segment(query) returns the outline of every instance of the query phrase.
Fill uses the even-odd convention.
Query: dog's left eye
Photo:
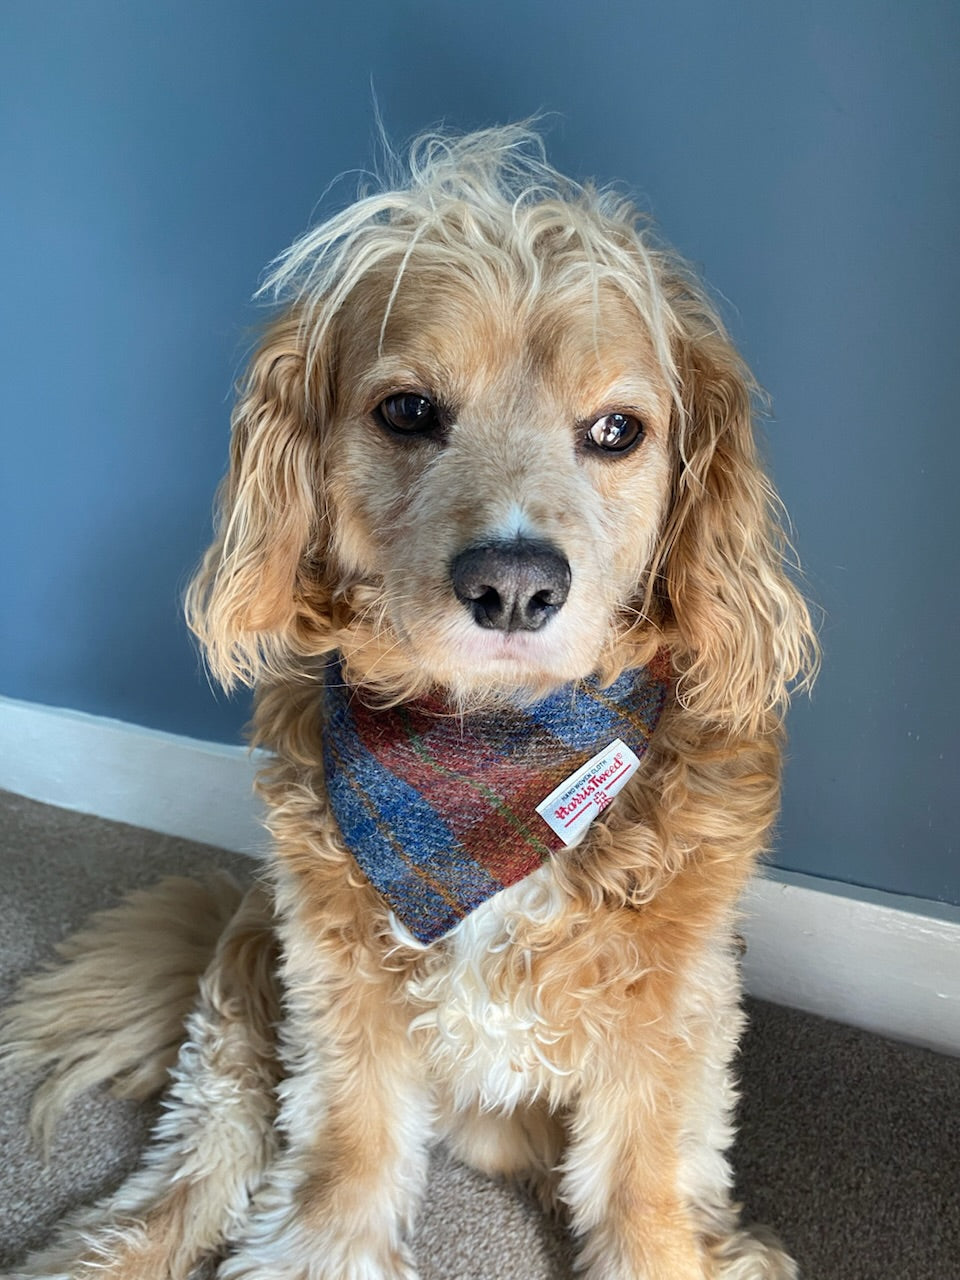
[[[593,445],[607,452],[623,452],[631,448],[643,438],[645,431],[643,424],[639,418],[631,414],[615,412],[603,416],[594,421],[587,429],[587,439]]]
[[[416,393],[403,392],[389,396],[378,405],[375,412],[380,421],[391,430],[405,434],[418,434],[436,430],[440,424],[440,416],[436,405],[428,398]]]

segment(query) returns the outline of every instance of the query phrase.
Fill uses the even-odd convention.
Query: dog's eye
[[[594,421],[587,429],[587,438],[592,445],[609,452],[624,452],[639,442],[644,437],[644,426],[640,419],[630,413],[615,412],[603,416]]]
[[[405,392],[389,396],[378,405],[375,412],[380,421],[391,430],[405,434],[427,433],[436,430],[441,423],[437,407],[428,397],[415,393]]]

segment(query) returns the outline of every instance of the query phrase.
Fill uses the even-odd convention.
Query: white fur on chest
[[[470,1106],[510,1111],[522,1102],[544,1094],[554,1096],[563,1091],[564,1070],[560,1067],[556,1050],[566,1031],[546,1022],[530,970],[530,956],[517,936],[527,934],[531,922],[547,926],[562,915],[567,902],[548,863],[515,885],[498,893],[468,916],[436,949],[431,949],[406,991],[417,1013],[411,1026],[430,1068],[458,1109]],[[409,935],[397,933],[408,944]]]

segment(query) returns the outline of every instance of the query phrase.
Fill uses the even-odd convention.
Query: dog
[[[387,182],[300,239],[274,263],[265,288],[280,306],[240,388],[215,540],[187,594],[187,616],[218,681],[256,687],[254,742],[270,754],[260,782],[274,848],[269,878],[244,894],[233,884],[166,883],[133,897],[66,946],[64,966],[27,979],[3,1025],[8,1060],[48,1072],[34,1116],[47,1132],[70,1095],[98,1080],[138,1098],[169,1087],[146,1163],[112,1197],[80,1215],[17,1275],[242,1280],[415,1280],[411,1230],[435,1141],[483,1172],[523,1179],[569,1223],[588,1280],[789,1280],[796,1266],[771,1237],[740,1227],[728,1159],[736,1092],[730,1066],[743,1025],[737,963],[737,903],[776,816],[787,693],[812,677],[817,648],[808,610],[791,576],[781,507],[759,459],[753,428],[754,384],[701,285],[622,196],[561,178],[531,131],[513,126],[415,143],[404,181]]]

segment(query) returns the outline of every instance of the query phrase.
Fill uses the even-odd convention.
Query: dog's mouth
[[[521,631],[506,632],[496,631],[485,631],[478,628],[468,635],[463,646],[464,657],[475,661],[499,663],[522,663],[540,666],[549,655],[549,644],[544,637]]]
[[[521,536],[474,538],[435,565],[434,577],[427,565],[406,574],[398,563],[385,584],[389,604],[384,617],[395,640],[383,633],[376,670],[397,669],[409,662],[408,671],[460,698],[497,697],[530,690],[546,691],[593,674],[609,639],[613,601],[608,584],[595,582],[577,559],[546,538],[526,532]]]
[[[593,618],[590,626],[571,626],[581,611],[575,607],[570,615],[563,606],[535,600],[527,609],[528,620],[537,620],[533,626],[523,624],[519,606],[512,608],[501,599],[499,605],[483,595],[467,602],[447,595],[447,603],[430,616],[422,612],[395,621],[396,631],[406,652],[424,677],[448,690],[455,698],[496,697],[531,691],[544,694],[561,685],[589,676],[595,669],[606,634]]]

